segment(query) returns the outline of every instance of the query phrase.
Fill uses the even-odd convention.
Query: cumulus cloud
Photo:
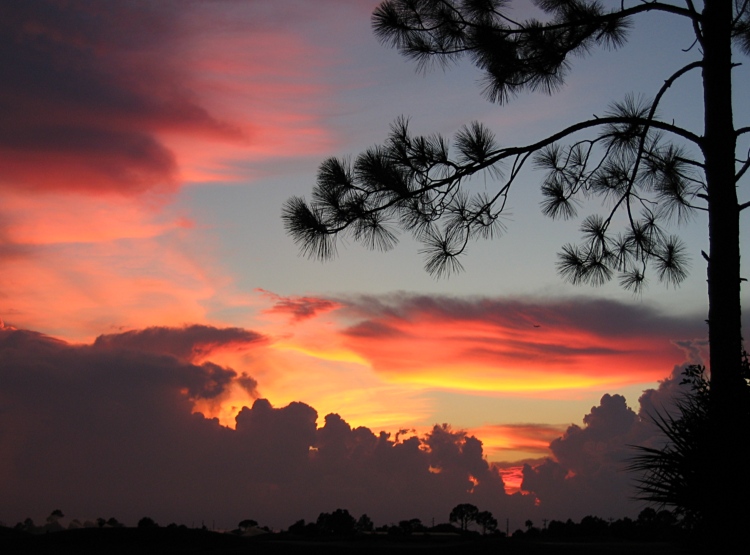
[[[628,458],[633,456],[634,452],[628,445],[638,444],[642,424],[635,413],[626,404],[623,396],[608,394],[602,397],[600,404],[584,417],[584,426],[571,425],[563,436],[551,442],[550,447],[553,457],[535,467],[524,465],[522,489],[534,493],[546,511],[559,519],[565,514],[574,519],[579,519],[590,513],[604,518],[633,513],[637,505],[630,497],[634,495],[633,478],[626,470]]]
[[[187,360],[193,352],[186,337],[199,344],[201,331],[215,342],[258,339],[250,332],[202,327],[126,333],[87,345],[74,345],[37,333],[5,326],[0,331],[0,495],[4,499],[0,519],[10,523],[60,506],[68,514],[89,517],[112,515],[131,524],[146,513],[161,522],[213,520],[227,527],[248,516],[281,528],[300,518],[314,519],[318,513],[341,507],[383,523],[409,518],[444,521],[454,505],[469,502],[511,521],[511,527],[520,527],[525,519],[634,516],[641,507],[632,501],[632,476],[623,470],[632,445],[659,442],[655,429],[642,417],[648,403],[665,402],[679,385],[677,373],[641,398],[640,414],[628,407],[621,395],[604,395],[578,425],[571,425],[549,444],[549,459],[522,467],[522,493],[510,494],[502,476],[517,480],[514,469],[490,464],[480,436],[443,424],[434,426],[424,434],[376,432],[364,426],[354,427],[334,412],[321,419],[314,407],[299,401],[277,408],[267,399],[257,399],[237,413],[235,430],[194,411],[196,402],[217,398],[239,380],[254,388],[254,378],[208,361],[198,364]],[[536,424],[520,426],[548,438],[555,428]],[[154,349],[155,337],[163,337],[172,348]]]
[[[627,470],[630,461],[637,452],[633,446],[659,447],[666,440],[652,422],[652,417],[658,412],[672,411],[674,400],[689,391],[681,381],[682,367],[676,367],[672,374],[660,383],[657,389],[647,389],[640,398],[638,413],[626,405],[625,398],[620,395],[605,394],[583,419],[583,427],[575,424],[568,427],[564,434],[549,444],[551,456],[539,464],[524,464],[521,489],[538,497],[541,512],[551,517],[579,519],[589,514],[605,518],[636,513],[646,505],[634,499],[636,476]]]
[[[137,343],[110,341],[92,345],[73,345],[41,334],[5,326],[0,331],[0,493],[4,500],[0,519],[10,523],[60,505],[69,514],[93,517],[103,513],[131,523],[147,513],[158,521],[215,519],[227,526],[249,515],[276,526],[285,526],[299,518],[314,519],[318,513],[340,507],[369,515],[381,522],[412,517],[444,521],[453,505],[471,501],[498,514],[515,514],[531,502],[528,498],[506,495],[500,472],[486,461],[480,439],[446,425],[436,426],[424,436],[395,437],[350,425],[337,414],[329,414],[319,426],[317,410],[300,401],[278,408],[261,398],[239,412],[234,430],[193,412],[193,400],[219,395],[237,377],[235,372],[206,361],[199,366],[170,355],[139,349]]]

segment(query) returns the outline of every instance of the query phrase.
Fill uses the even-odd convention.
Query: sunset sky
[[[340,243],[336,259],[323,263],[303,257],[281,225],[281,204],[292,195],[309,196],[318,166],[327,156],[351,156],[385,139],[392,121],[406,114],[415,133],[452,135],[472,119],[487,123],[502,144],[527,144],[582,118],[601,113],[628,93],[653,96],[668,75],[696,58],[689,25],[666,16],[639,17],[624,48],[575,59],[566,86],[556,95],[526,94],[501,107],[482,98],[476,70],[466,63],[421,73],[397,52],[378,43],[369,26],[376,0],[162,0],[32,0],[0,4],[0,389],[0,521],[9,526],[28,516],[42,520],[55,507],[78,519],[115,516],[131,525],[147,512],[159,522],[216,519],[226,528],[247,517],[279,527],[341,507],[371,515],[377,524],[413,517],[443,521],[456,502],[472,502],[502,518],[579,518],[591,512],[604,518],[638,514],[621,467],[627,444],[656,441],[637,414],[667,402],[682,364],[704,360],[706,221],[700,216],[678,230],[690,249],[691,275],[678,290],[653,281],[638,297],[611,284],[598,288],[572,286],[555,273],[556,254],[563,244],[579,240],[578,221],[552,222],[540,213],[539,173],[527,171],[512,193],[503,237],[471,245],[463,273],[438,281],[424,271],[418,245],[407,236],[390,252],[372,252],[354,243]],[[683,78],[663,108],[680,125],[702,131],[698,73]],[[736,73],[735,91],[744,96],[748,77],[743,65]],[[516,2],[518,19],[535,14],[531,2]],[[744,103],[737,102],[736,126],[747,125]]]

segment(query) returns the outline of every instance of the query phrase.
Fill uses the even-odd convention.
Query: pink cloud
[[[152,190],[170,191],[186,180],[232,180],[248,172],[236,163],[241,160],[320,154],[322,145],[330,145],[329,133],[315,115],[328,97],[318,61],[328,59],[309,39],[278,25],[271,15],[253,3],[217,2],[210,3],[165,1],[150,5],[128,0],[116,3],[76,1],[64,4],[47,0],[4,6],[0,24],[0,48],[14,54],[5,58],[0,94],[5,115],[0,125],[0,187],[41,191],[76,191],[88,194],[118,193],[130,196]]]
[[[179,228],[161,237],[128,239],[99,243],[66,243],[58,245],[29,247],[25,255],[15,260],[0,273],[0,314],[17,326],[35,326],[48,332],[75,339],[89,339],[104,331],[137,328],[143,321],[158,325],[180,326],[187,322],[206,322],[205,301],[214,297],[226,281],[208,261],[194,258],[181,247],[191,236],[189,230]]]
[[[193,214],[175,213],[170,204],[178,187],[186,183],[237,183],[280,168],[279,159],[323,155],[333,139],[321,116],[333,98],[326,75],[336,58],[306,30],[305,18],[326,16],[302,3],[297,11],[290,9],[300,27],[290,27],[277,9],[267,11],[262,4],[221,0],[212,3],[167,0],[154,4],[125,0],[118,3],[44,0],[32,4],[20,3],[0,7],[0,50],[13,54],[1,57],[0,105],[6,115],[0,122],[0,313],[18,324],[77,339],[88,338],[105,330],[206,320],[206,302],[230,282],[207,249],[197,249],[209,239],[197,236]]]
[[[265,314],[275,314],[290,315],[294,321],[299,321],[315,317],[321,314],[340,308],[340,304],[330,300],[322,298],[307,296],[302,296],[284,297],[261,289],[256,290],[274,302],[271,308],[264,310]]]

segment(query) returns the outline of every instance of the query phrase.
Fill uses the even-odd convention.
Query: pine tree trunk
[[[742,348],[741,329],[740,282],[739,210],[734,175],[734,165],[736,141],[732,110],[731,57],[731,34],[732,0],[713,0],[706,2],[704,13],[704,60],[703,77],[705,112],[704,151],[708,194],[709,238],[710,247],[708,269],[709,328],[711,387],[715,398],[730,401],[740,388],[742,382],[740,373]]]
[[[745,409],[745,387],[741,373],[742,359],[740,282],[739,208],[735,180],[735,159],[736,137],[733,121],[731,72],[732,68],[731,41],[732,0],[706,0],[703,15],[703,75],[705,122],[703,149],[708,200],[709,239],[708,284],[709,313],[708,318],[710,354],[710,406],[709,411],[710,447],[704,457],[706,481],[708,532],[713,535],[738,525],[741,511],[732,512],[732,504],[747,491],[736,491],[745,480],[741,469],[747,454],[745,422],[742,414]],[[747,507],[747,499],[739,502]]]

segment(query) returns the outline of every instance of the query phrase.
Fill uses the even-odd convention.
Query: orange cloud
[[[510,495],[522,492],[523,472],[523,466],[496,467],[502,477],[505,487],[505,492]]]
[[[49,245],[71,243],[102,243],[124,239],[144,239],[157,237],[176,229],[190,229],[194,224],[185,216],[163,214],[163,201],[159,199],[129,198],[117,199],[59,193],[40,195],[19,194],[7,191],[0,194],[0,217],[6,224],[6,239],[12,243],[29,246]]]
[[[672,344],[672,340],[701,334],[698,329],[643,308],[602,300],[583,300],[548,302],[542,300],[476,299],[465,300],[404,296],[384,300],[365,299],[354,302],[351,311],[361,319],[342,332],[342,343],[367,361],[387,382],[470,391],[531,394],[544,392],[614,387],[656,381],[679,360],[680,350]]]
[[[46,332],[77,340],[86,340],[102,332],[139,327],[142,322],[158,325],[180,326],[187,322],[206,322],[205,302],[213,297],[222,284],[221,278],[213,274],[211,268],[190,257],[179,245],[189,240],[188,230],[176,229],[163,236],[120,240],[97,243],[69,243],[31,248],[26,254],[9,262],[0,275],[0,311],[6,320],[20,326],[33,326]]]
[[[667,370],[682,360],[682,353],[670,343],[674,338],[695,336],[700,332],[683,321],[664,316],[640,306],[584,299],[566,301],[436,297],[409,295],[335,299],[307,295],[288,297],[260,290],[256,291],[263,304],[254,306],[257,328],[272,340],[268,347],[240,360],[221,359],[221,363],[237,369],[252,368],[263,395],[283,403],[298,401],[311,402],[326,412],[339,412],[355,424],[390,430],[428,426],[436,420],[434,390],[442,389],[464,394],[532,396],[538,398],[577,398],[584,392],[607,390],[621,384],[649,384],[660,380]],[[563,426],[506,424],[471,427],[483,441],[491,461],[533,459],[548,454],[549,443],[564,432]],[[472,403],[468,396],[455,402]]]
[[[549,446],[550,442],[562,436],[567,428],[567,424],[558,426],[546,424],[498,424],[472,428],[471,433],[482,439],[485,451],[491,461],[504,461],[543,457],[550,455]]]

